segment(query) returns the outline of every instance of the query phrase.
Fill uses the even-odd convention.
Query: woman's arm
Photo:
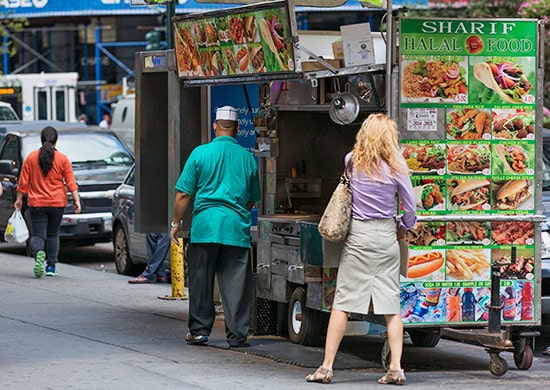
[[[397,177],[397,183],[400,197],[404,211],[404,213],[401,219],[401,225],[406,229],[410,229],[414,227],[417,221],[416,214],[416,200],[415,195],[410,178],[408,174],[402,174]]]

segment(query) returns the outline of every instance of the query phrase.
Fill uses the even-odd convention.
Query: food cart
[[[406,277],[401,280],[401,314],[414,346],[434,347],[442,336],[477,342],[490,352],[490,372],[499,376],[508,370],[498,352],[512,350],[518,369],[529,369],[532,360],[533,326],[540,325],[540,229],[537,223],[542,220],[540,155],[542,131],[540,123],[542,71],[541,24],[534,20],[512,20],[400,19],[400,46],[394,45],[395,29],[392,16],[388,20],[388,33],[384,36],[388,49],[374,56],[375,34],[369,35],[368,43],[357,45],[369,62],[342,67],[331,64],[308,51],[318,64],[312,70],[303,72],[293,4],[284,0],[195,15],[180,16],[173,18],[177,75],[185,88],[244,83],[258,83],[260,102],[254,121],[262,190],[253,262],[256,279],[256,302],[254,316],[256,333],[287,332],[293,342],[311,346],[318,343],[330,311],[334,292],[341,244],[322,240],[316,226],[343,169],[343,156],[352,147],[359,124],[372,112],[387,112],[399,122],[403,154],[409,166],[417,200],[419,224],[409,235],[411,253]],[[351,314],[351,318],[379,322],[381,318]],[[205,109],[186,112],[193,120]],[[385,347],[381,358],[386,363],[389,351]],[[521,90],[512,86],[512,82],[521,83]]]

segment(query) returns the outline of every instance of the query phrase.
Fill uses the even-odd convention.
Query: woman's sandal
[[[333,370],[331,369],[323,368],[325,367],[321,366],[312,374],[307,375],[305,379],[306,379],[307,382],[317,382],[327,384],[331,383],[333,376]]]
[[[378,381],[378,383],[385,384],[389,384],[404,385],[406,380],[405,373],[404,375],[404,370],[400,369],[402,370],[388,370]]]

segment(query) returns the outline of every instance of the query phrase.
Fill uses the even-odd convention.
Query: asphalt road
[[[113,257],[114,256],[112,243],[104,243],[91,246],[82,246],[78,247],[72,246],[62,246],[60,250],[59,262],[95,270],[101,272],[116,273]],[[542,317],[542,325],[540,329],[541,336],[537,337],[535,341],[535,356],[542,357],[542,352],[546,347],[550,345],[550,315]],[[0,252],[5,253],[11,253],[24,256],[24,246],[4,243],[0,245]],[[354,352],[360,355],[362,354],[355,349],[361,350],[361,343],[355,345],[351,342],[348,347],[350,352]]]

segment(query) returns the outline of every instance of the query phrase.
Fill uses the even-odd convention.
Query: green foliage
[[[26,18],[11,18],[9,13],[0,13],[0,36],[2,39],[6,38],[7,42],[5,46],[0,43],[0,54],[7,54],[12,57],[17,52],[16,48],[11,39],[11,34],[19,32],[23,30],[23,28],[29,24]]]

